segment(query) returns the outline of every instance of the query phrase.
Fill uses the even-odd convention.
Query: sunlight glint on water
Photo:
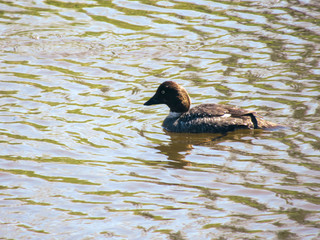
[[[319,197],[320,121],[319,16],[320,6],[317,1],[154,1],[76,1],[49,0],[1,2],[0,68],[0,197],[0,238],[7,239],[240,239],[319,239]],[[164,132],[160,125],[169,111],[165,106],[146,107],[142,104],[152,96],[159,84],[166,80],[176,81],[187,89],[194,105],[205,103],[229,104],[256,111],[266,119],[288,127],[277,131],[235,131],[224,136],[209,134],[177,134]]]

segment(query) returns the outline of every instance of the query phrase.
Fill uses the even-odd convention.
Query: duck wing
[[[191,115],[196,115],[200,117],[235,117],[248,116],[251,114],[255,114],[255,112],[242,109],[227,105],[213,104],[202,104],[190,109],[188,113]]]
[[[190,132],[220,132],[233,130],[239,128],[258,128],[258,121],[256,117],[254,112],[226,105],[212,104],[201,104],[191,109],[187,112],[181,115],[178,120],[175,124],[177,128],[181,129],[185,128]]]

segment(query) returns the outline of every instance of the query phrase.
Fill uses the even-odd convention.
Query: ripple
[[[193,239],[235,239],[261,238],[266,239],[312,239],[318,237],[319,199],[319,91],[319,5],[314,1],[304,1],[293,4],[288,1],[121,1],[77,1],[48,0],[34,2],[28,1],[2,2],[0,15],[2,30],[0,41],[1,66],[0,99],[0,138],[1,214],[6,232],[4,238],[37,238],[41,239],[72,238]],[[144,107],[143,103],[153,94],[159,83],[166,80],[178,81],[189,91],[193,104],[212,103],[229,104],[256,111],[266,119],[286,125],[286,128],[276,131],[235,131],[224,136],[208,134],[178,134],[165,132],[160,126],[168,111],[166,106]]]

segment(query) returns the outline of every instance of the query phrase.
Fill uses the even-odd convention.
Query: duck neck
[[[178,118],[184,113],[182,112],[178,112],[170,111],[168,116],[166,117],[169,118]]]
[[[185,112],[188,112],[190,108],[191,102],[190,98],[188,94],[185,89],[181,87],[181,93],[178,94],[172,99],[166,103],[170,109],[170,112],[175,113],[177,116],[178,112],[180,115]]]

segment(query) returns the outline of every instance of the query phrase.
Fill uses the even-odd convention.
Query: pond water
[[[0,239],[7,239],[279,239],[320,239],[320,210],[320,2],[316,0],[214,1],[179,0],[93,1],[69,0],[0,0],[0,97]],[[187,89],[194,105],[205,103],[229,104],[256,111],[266,119],[288,127],[276,131],[248,130],[235,131],[221,137],[211,134],[176,134],[165,132],[160,126],[169,110],[163,105],[148,107],[142,104],[153,95],[159,84],[166,80],[176,81]]]

